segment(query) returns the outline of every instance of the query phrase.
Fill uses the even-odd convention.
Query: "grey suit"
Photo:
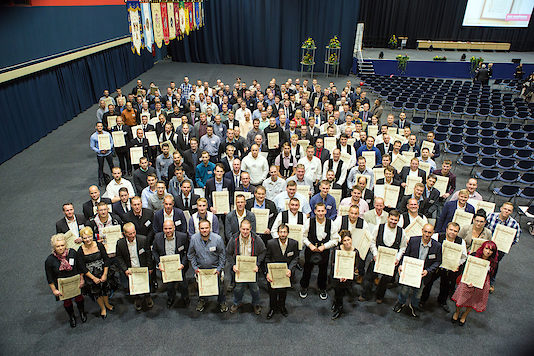
[[[227,241],[239,233],[239,223],[237,215],[236,210],[232,210],[231,212],[226,215],[225,222],[225,236]],[[255,232],[256,226],[256,222],[255,215],[251,211],[245,210],[245,219],[250,221],[251,225],[251,230]]]

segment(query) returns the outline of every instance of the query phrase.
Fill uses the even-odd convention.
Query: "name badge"
[[[273,213],[269,215],[269,218],[272,218],[274,215],[274,213]]]
[[[210,253],[211,252],[215,252],[216,250],[216,248],[217,247],[213,246],[209,248]]]
[[[179,221],[175,221],[175,226],[177,226],[181,225],[182,221],[181,223],[181,220],[177,220]]]
[[[331,205],[327,205],[326,207],[327,209],[331,209],[333,207]]]
[[[435,202],[435,200],[429,200],[429,204],[434,204]]]
[[[74,264],[74,258],[69,258],[69,263],[72,267]]]
[[[83,229],[85,226],[83,224],[79,224],[81,225],[78,225],[79,230]]]
[[[184,250],[184,246],[180,246],[178,249],[178,251],[183,251]]]
[[[219,130],[222,132],[223,130],[222,126]],[[212,143],[213,143],[213,142],[212,141]]]
[[[147,220],[144,225],[147,227],[149,227],[151,225],[151,221],[149,220]]]
[[[194,206],[193,204],[191,208],[193,209],[196,209],[197,207],[196,203]]]
[[[143,247],[142,249],[140,249],[138,253],[139,253],[139,255],[143,254],[145,251]]]
[[[222,191],[228,191],[228,188],[222,188]]]
[[[287,256],[290,257],[294,255],[294,252],[292,251],[290,252],[289,253],[288,251]]]
[[[436,259],[436,255],[434,254],[430,255],[427,257],[430,259]]]
[[[207,174],[213,174],[213,171],[208,171]]]

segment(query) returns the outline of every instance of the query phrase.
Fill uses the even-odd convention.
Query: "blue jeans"
[[[242,302],[243,296],[246,288],[248,288],[250,292],[252,299],[252,305],[260,305],[260,295],[258,287],[257,282],[241,282],[236,284],[233,292],[234,296],[234,304],[239,306]]]
[[[405,305],[408,297],[411,293],[411,299],[410,304],[414,307],[418,307],[419,303],[423,290],[424,286],[422,284],[420,288],[416,288],[404,285],[401,285],[401,288],[398,297],[398,302],[403,305]]]

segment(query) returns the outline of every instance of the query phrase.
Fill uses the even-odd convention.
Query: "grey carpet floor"
[[[215,313],[213,304],[202,315],[191,308],[167,310],[165,292],[154,297],[155,307],[149,312],[136,313],[132,302],[120,292],[111,299],[117,308],[104,322],[99,318],[97,305],[89,300],[86,307],[90,313],[88,322],[73,329],[69,327],[62,305],[55,301],[47,285],[44,273],[44,260],[50,252],[49,239],[54,232],[54,222],[62,217],[61,204],[70,200],[81,214],[81,204],[88,199],[87,187],[96,182],[97,161],[88,146],[95,119],[96,104],[0,166],[0,194],[2,202],[0,249],[2,265],[0,315],[0,353],[4,355],[25,354],[75,353],[82,355],[108,354],[127,355],[162,354],[285,354],[289,355],[322,354],[440,354],[518,354],[531,348],[534,332],[532,296],[534,292],[533,260],[534,240],[524,233],[520,242],[503,261],[498,276],[495,294],[491,295],[486,313],[472,313],[464,328],[451,325],[449,316],[439,308],[436,301],[438,287],[434,287],[427,311],[418,320],[390,311],[396,296],[394,289],[387,292],[384,304],[378,306],[373,302],[345,304],[347,315],[336,321],[329,320],[333,291],[328,301],[321,301],[314,289],[306,300],[301,300],[294,290],[289,293],[287,304],[290,313],[288,318],[277,315],[270,321],[264,319],[269,298],[265,290],[261,290],[264,312],[261,317],[254,316],[250,307],[237,315]],[[270,78],[275,77],[280,81],[298,76],[297,72],[243,66],[192,64],[161,62],[139,77],[146,83],[154,81],[163,88],[171,79],[179,83],[184,75],[212,82],[219,78],[231,84],[237,75],[249,82],[257,78],[264,88]],[[458,186],[462,188],[467,178],[467,173],[458,167]],[[335,78],[337,86],[342,87],[348,77]],[[489,198],[486,183],[479,189]],[[319,83],[326,85],[327,79],[319,75]],[[127,92],[133,86],[132,82],[125,86]]]

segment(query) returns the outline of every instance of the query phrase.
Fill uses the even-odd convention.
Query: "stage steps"
[[[375,74],[373,63],[372,61],[368,61],[362,60],[363,61],[358,61],[358,68],[359,74],[366,75],[371,75]]]

